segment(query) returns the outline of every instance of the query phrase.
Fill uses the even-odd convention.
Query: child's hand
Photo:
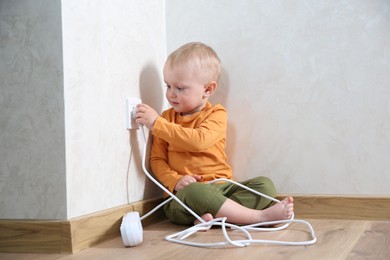
[[[202,177],[198,175],[188,175],[181,177],[177,183],[175,187],[175,191],[178,191],[182,189],[191,183],[195,182],[200,181]]]
[[[138,104],[136,107],[136,123],[145,125],[149,130],[152,130],[154,125],[155,120],[156,120],[159,115],[158,114],[154,109],[149,106],[145,104]]]

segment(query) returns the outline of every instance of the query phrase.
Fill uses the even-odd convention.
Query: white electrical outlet
[[[129,129],[138,129],[138,125],[135,121],[135,119],[136,105],[141,103],[141,99],[139,98],[135,98],[127,97],[126,100],[126,128]]]

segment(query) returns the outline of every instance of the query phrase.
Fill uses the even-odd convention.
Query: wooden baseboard
[[[120,236],[120,226],[123,216],[128,212],[139,211],[141,216],[148,212],[163,200],[159,198],[134,203],[80,217],[67,220],[0,220],[0,252],[23,253],[74,253],[79,251],[96,245],[106,240]],[[161,209],[143,221],[142,225],[147,225],[150,223],[156,222],[163,217],[163,212]]]
[[[390,196],[383,196],[379,197],[373,196],[356,196],[334,195],[294,195],[294,208],[295,216],[299,218],[324,219],[339,219],[362,220],[390,220]],[[286,196],[280,195],[277,199],[282,199]]]
[[[138,211],[142,215],[146,213],[160,203],[163,200],[159,198],[139,202],[68,220],[49,221],[41,220],[37,221],[23,220],[0,220],[0,252],[8,252],[57,253],[74,253],[87,248],[92,247],[106,240],[121,236],[119,231],[121,220],[125,213],[134,211]],[[319,218],[324,219],[378,220],[390,220],[390,196],[382,197],[360,196],[343,196],[295,195],[294,198],[294,207],[296,218],[307,219]],[[164,218],[162,210],[160,210],[143,221],[143,225],[156,222]],[[277,197],[280,199],[286,197],[281,195]]]
[[[0,252],[12,252],[52,253],[71,252],[71,245],[69,239],[70,238],[69,225],[69,221],[43,221],[25,220],[27,221],[19,220],[0,220]]]

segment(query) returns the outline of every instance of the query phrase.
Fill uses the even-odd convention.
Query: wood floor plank
[[[359,238],[364,232],[369,225],[367,221],[325,220],[312,219],[311,222],[315,230],[318,237],[318,243],[310,246],[286,246],[264,245],[253,245],[243,248],[230,247],[215,249],[208,249],[181,245],[165,241],[164,237],[184,228],[167,222],[161,223],[147,227],[144,231],[144,242],[140,245],[130,248],[125,248],[120,238],[114,239],[98,246],[81,252],[75,255],[66,257],[63,259],[104,259],[109,257],[111,260],[127,258],[136,259],[232,259],[305,259],[345,259],[350,253]],[[299,240],[308,239],[309,235],[304,226],[293,224],[286,231],[270,232],[256,232],[253,236],[257,239],[281,239],[294,241]],[[194,241],[220,241],[222,238],[220,229],[213,229],[206,232],[203,232],[193,238]]]
[[[390,259],[390,221],[386,222],[378,222],[370,223],[370,226],[368,227],[360,238],[351,252],[348,259],[374,259],[378,260],[383,259]]]

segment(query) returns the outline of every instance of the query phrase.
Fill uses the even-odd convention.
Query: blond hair
[[[219,58],[215,51],[210,47],[202,43],[198,42],[192,42],[184,45],[179,48],[173,52],[169,55],[165,64],[166,66],[170,66],[170,68],[174,68],[178,66],[192,65],[197,70],[196,72],[201,74],[200,76],[205,80],[209,82],[214,81],[218,82],[221,74],[221,63]]]

